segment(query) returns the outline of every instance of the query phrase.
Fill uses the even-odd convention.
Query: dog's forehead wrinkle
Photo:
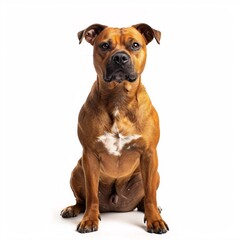
[[[118,44],[116,43],[127,43],[132,41],[137,40],[134,33],[131,29],[127,28],[110,28],[106,29],[102,34],[102,41]],[[113,30],[114,31],[109,31],[109,30]]]

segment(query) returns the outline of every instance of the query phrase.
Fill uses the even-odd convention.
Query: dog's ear
[[[90,43],[92,45],[93,45],[96,38],[102,30],[104,30],[107,26],[99,24],[94,24],[90,26],[84,30],[83,30],[79,32],[78,33],[79,44],[81,43],[84,37],[85,37],[86,41]]]
[[[154,37],[159,45],[160,44],[161,32],[152,28],[148,25],[144,23],[140,23],[140,24],[133,25],[132,27],[136,28],[143,36],[146,42],[146,44],[150,43],[153,39]]]

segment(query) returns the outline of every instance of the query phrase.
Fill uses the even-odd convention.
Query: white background
[[[1,2],[1,86],[1,133],[1,162],[0,223],[1,239],[114,239],[219,239],[240,239],[239,226],[240,221],[239,166],[239,101],[239,6],[229,1],[146,1],[67,1],[41,0],[43,1],[11,0]],[[63,219],[58,215],[63,208],[75,202],[69,184],[70,173],[81,155],[81,148],[76,133],[78,112],[85,99],[96,76],[92,64],[92,47],[85,41],[78,46],[77,32],[94,23],[99,23],[111,26],[125,27],[144,22],[163,32],[160,46],[154,41],[149,44],[147,65],[142,78],[154,105],[157,109],[161,120],[161,138],[158,148],[161,185],[158,191],[158,201],[163,209],[162,215],[169,225],[170,230],[166,235],[160,236],[146,233],[142,213],[134,212],[120,214],[116,213],[102,214],[99,232],[81,235],[74,230],[82,216],[72,219]]]

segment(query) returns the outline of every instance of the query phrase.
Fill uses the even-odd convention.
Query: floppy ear
[[[84,37],[85,37],[86,41],[90,43],[92,45],[93,45],[96,38],[102,30],[104,30],[107,26],[99,24],[94,24],[90,26],[84,30],[83,30],[79,32],[78,33],[79,44],[81,43]]]
[[[140,24],[133,25],[132,27],[136,28],[143,36],[146,42],[146,44],[147,44],[153,40],[154,37],[159,45],[160,44],[161,32],[152,28],[148,25],[144,23],[140,23]]]

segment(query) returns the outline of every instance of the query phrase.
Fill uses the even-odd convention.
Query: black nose
[[[129,56],[129,55],[123,52],[119,52],[117,53],[112,56],[112,60],[117,64],[119,65],[123,65],[129,62],[130,57]]]

